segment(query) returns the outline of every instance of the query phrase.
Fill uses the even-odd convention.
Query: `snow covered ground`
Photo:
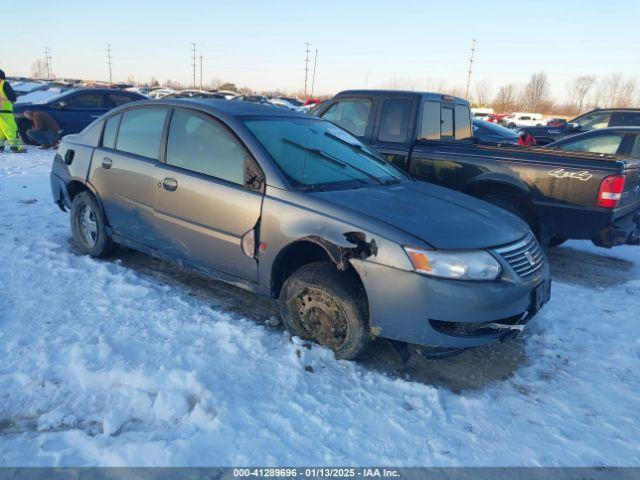
[[[532,466],[639,466],[640,458],[640,248],[597,249],[583,242],[573,242],[551,254],[556,275],[552,300],[520,343],[525,358],[510,372],[476,387],[456,391],[438,382],[426,382],[384,372],[363,363],[336,361],[328,350],[300,346],[280,329],[263,325],[216,305],[180,281],[168,282],[131,267],[119,256],[104,262],[76,255],[71,245],[68,218],[51,202],[48,175],[52,153],[34,150],[23,156],[0,153],[0,465],[152,465],[259,465]],[[479,378],[501,366],[485,362],[477,364]],[[597,264],[598,275],[588,276],[582,263]],[[464,356],[437,361],[443,366],[464,361]]]

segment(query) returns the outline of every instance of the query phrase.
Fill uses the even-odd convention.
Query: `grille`
[[[532,234],[528,234],[524,239],[512,244],[495,250],[515,271],[521,277],[527,277],[533,274],[542,268],[545,262],[545,256],[538,242]]]

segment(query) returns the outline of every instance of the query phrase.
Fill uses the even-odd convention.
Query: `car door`
[[[137,107],[112,116],[105,120],[100,146],[94,150],[89,177],[89,181],[96,189],[108,221],[115,234],[135,243],[149,247],[155,248],[156,238],[154,228],[153,199],[155,180],[155,167],[159,158],[165,125],[169,109],[160,107]]]
[[[166,145],[166,154],[163,162],[158,164],[155,172],[154,209],[156,230],[159,236],[159,247],[166,256],[220,273],[252,282],[257,282],[257,263],[253,241],[260,217],[264,182],[259,182],[260,186],[250,180],[258,176],[263,178],[255,161],[241,142],[225,124],[210,116],[193,110],[176,108],[172,113]]]
[[[53,115],[64,132],[66,134],[78,133],[97,118],[107,111],[104,105],[105,97],[103,93],[87,91],[72,94],[53,103],[52,108]]]

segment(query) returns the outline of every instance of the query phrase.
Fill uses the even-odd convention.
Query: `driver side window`
[[[88,109],[93,108],[102,108],[103,102],[103,95],[98,93],[83,93],[74,95],[69,98],[65,101],[67,107],[70,108]]]
[[[371,106],[371,99],[352,99],[339,101],[331,106],[321,117],[343,128],[352,134],[357,137],[362,137],[365,135],[367,123]]]
[[[620,146],[623,136],[622,134],[608,134],[606,135],[599,135],[584,139],[577,140],[563,144],[559,148],[563,150],[598,153],[605,154],[615,154]]]
[[[611,117],[611,112],[596,112],[586,115],[576,121],[582,128],[587,129],[599,129],[608,127]]]

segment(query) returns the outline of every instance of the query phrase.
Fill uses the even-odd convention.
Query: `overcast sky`
[[[51,47],[53,73],[63,78],[108,79],[105,49],[111,43],[114,81],[124,81],[131,75],[140,82],[153,78],[191,83],[191,42],[197,43],[198,55],[203,55],[203,83],[215,78],[259,90],[278,89],[293,91],[303,89],[305,42],[311,42],[311,57],[318,48],[318,60],[315,87],[317,93],[329,93],[348,88],[380,87],[393,82],[425,88],[440,81],[461,87],[465,85],[471,39],[477,38],[473,80],[488,79],[495,89],[504,82],[524,83],[533,72],[547,72],[555,96],[563,96],[569,79],[584,74],[603,75],[618,73],[640,79],[640,38],[638,31],[640,0],[574,0],[498,1],[494,0],[384,1],[315,0],[311,1],[208,1],[182,0],[169,2],[124,0],[59,2],[23,0],[12,3],[10,16],[5,9],[0,48],[0,67],[9,75],[29,75],[33,63],[43,56],[43,47]]]

